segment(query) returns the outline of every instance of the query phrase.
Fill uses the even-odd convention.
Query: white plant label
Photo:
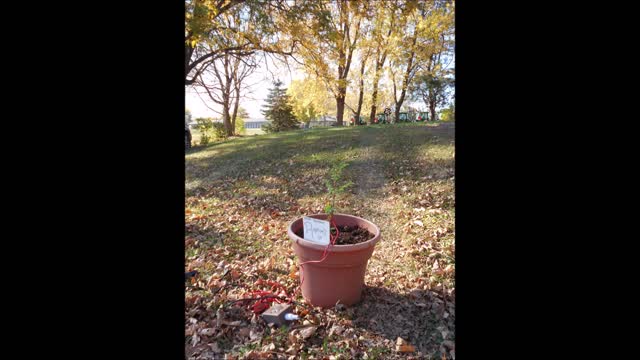
[[[303,217],[303,238],[308,241],[323,245],[328,245],[330,242],[330,226],[329,221],[321,220],[313,218],[307,217]]]

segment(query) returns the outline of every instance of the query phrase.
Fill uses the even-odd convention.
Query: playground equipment
[[[428,112],[420,112],[417,118],[417,121],[429,121],[429,119]]]
[[[352,116],[350,119],[350,125],[365,125],[365,122],[363,117],[361,116],[359,116],[357,124],[355,121],[355,116]]]

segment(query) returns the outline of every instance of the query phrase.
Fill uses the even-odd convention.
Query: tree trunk
[[[231,134],[235,135],[236,124],[236,120],[238,111],[239,105],[240,92],[238,86],[235,91],[235,98],[233,110],[231,120],[231,125],[233,133]]]
[[[363,103],[364,89],[364,76],[365,68],[367,57],[365,57],[362,62],[360,72],[359,93],[358,103],[357,108],[355,119],[355,124],[359,124],[359,121]]]
[[[417,36],[414,36],[412,44],[412,49],[411,54],[408,61],[406,70],[403,78],[400,96],[396,103],[396,108],[395,112],[396,116],[396,122],[399,117],[399,113],[405,99],[406,93],[408,86],[409,82],[409,78],[413,69],[413,61],[415,56],[415,52],[414,48],[417,40]],[[395,93],[394,98],[395,100]],[[394,84],[395,87],[395,81]]]
[[[435,100],[432,99],[429,103],[430,119],[430,121],[436,121],[436,105]]]
[[[228,136],[232,136],[233,134],[233,129],[231,125],[229,110],[228,99],[224,102],[223,109],[223,122],[225,129],[226,135]]]
[[[338,126],[342,126],[342,121],[344,113],[345,103],[345,99],[344,95],[338,95],[340,96],[336,97],[337,113],[336,111],[337,124]]]
[[[379,76],[380,63],[376,63],[376,68],[373,85],[372,99],[372,103],[370,115],[370,124],[374,123],[375,118],[376,114],[376,106],[378,91],[378,85],[380,74]]]

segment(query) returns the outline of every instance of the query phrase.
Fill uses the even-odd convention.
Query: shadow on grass
[[[448,314],[447,318],[443,318],[444,302],[433,293],[429,291],[415,290],[410,294],[406,295],[399,294],[382,287],[372,287],[366,286],[363,292],[363,298],[361,302],[354,306],[353,322],[354,326],[378,334],[395,343],[396,339],[400,337],[407,341],[424,354],[439,354],[443,338],[439,327],[449,322],[453,322],[453,314]],[[447,306],[447,312],[455,311],[455,306],[450,301]],[[448,340],[452,340],[455,334],[446,334]]]
[[[429,166],[417,160],[421,155],[420,150],[424,145],[447,146],[453,142],[453,134],[452,130],[435,133],[431,128],[401,125],[395,128],[380,126],[293,131],[279,134],[272,134],[251,138],[244,138],[222,142],[191,150],[186,153],[199,155],[187,160],[187,179],[194,184],[204,184],[215,179],[246,180],[254,176],[267,176],[273,179],[290,179],[296,177],[295,173],[305,174],[311,171],[326,172],[336,157],[346,155],[352,159],[345,175],[356,184],[362,174],[370,172],[387,180],[394,179],[399,176],[408,180],[419,180],[424,166]],[[453,160],[432,159],[431,166],[438,168],[453,168]],[[260,183],[261,179],[251,179],[255,186],[261,187],[274,188],[274,184]],[[378,188],[385,185],[385,180],[373,181],[368,187]],[[191,193],[200,186],[196,185],[187,193]],[[404,175],[403,170],[412,170]],[[301,197],[308,194],[295,194]]]

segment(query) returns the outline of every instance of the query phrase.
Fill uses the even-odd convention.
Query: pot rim
[[[381,238],[381,233],[379,227],[374,223],[368,220],[353,215],[338,213],[335,214],[336,215],[358,219],[367,223],[375,229],[374,237],[371,239],[361,243],[344,245],[335,245],[330,248],[329,252],[351,252],[368,248],[374,246]],[[292,227],[295,222],[302,219],[304,217],[298,217],[289,223],[287,230],[288,236],[292,242],[304,247],[320,251],[325,251],[326,245],[317,244],[306,240],[300,237],[293,232]],[[304,215],[308,217],[323,219],[327,217],[327,214],[319,213],[320,214]]]

